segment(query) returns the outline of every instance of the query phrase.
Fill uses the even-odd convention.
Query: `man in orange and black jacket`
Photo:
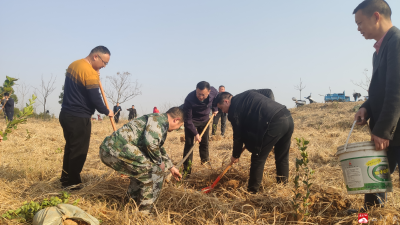
[[[91,116],[94,114],[95,110],[110,117],[113,117],[113,112],[104,105],[103,100],[99,91],[99,70],[107,65],[110,59],[110,52],[105,46],[98,46],[92,50],[86,58],[75,61],[68,67],[65,80],[64,89],[64,94],[61,112],[59,118],[60,123],[63,129],[64,136],[66,143],[64,153],[62,174],[60,179],[63,188],[75,190],[81,188],[80,183],[82,183],[80,175],[86,159],[89,147],[91,128]]]

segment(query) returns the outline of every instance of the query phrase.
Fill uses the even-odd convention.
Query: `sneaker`
[[[64,190],[75,191],[80,190],[84,187],[80,184],[82,183],[73,185],[66,186],[68,185],[62,185],[62,189]]]

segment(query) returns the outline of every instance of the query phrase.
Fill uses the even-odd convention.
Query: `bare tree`
[[[46,83],[42,75],[41,79],[41,83],[40,88],[35,88],[35,95],[37,96],[37,100],[43,105],[43,112],[45,115],[46,111],[46,107],[47,99],[50,95],[55,89],[54,85],[56,80],[54,76],[54,80],[52,74],[50,78]]]
[[[368,69],[364,69],[363,73],[364,77],[365,80],[361,80],[360,82],[356,82],[352,80],[351,80],[353,84],[359,87],[368,92],[369,87],[371,82],[371,76],[368,75]]]
[[[131,77],[132,75],[128,72],[122,72],[124,73],[117,72],[117,74],[113,76],[108,76],[106,77],[108,81],[105,90],[104,90],[107,98],[109,98],[114,105],[118,102],[120,104],[130,100],[137,96],[142,94],[141,89],[141,84],[139,84],[137,80],[133,81],[131,81]]]
[[[20,105],[19,108],[22,109],[25,107],[25,97],[29,94],[30,90],[31,87],[27,85],[23,82],[22,82],[16,86],[16,91],[20,97],[19,96],[20,101]]]
[[[301,94],[302,90],[306,88],[306,86],[303,86],[303,84],[301,79],[300,77],[300,81],[299,85],[296,85],[294,86],[295,90],[299,90],[300,94],[300,101],[301,99]]]

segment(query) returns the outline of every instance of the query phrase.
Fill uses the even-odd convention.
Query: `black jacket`
[[[269,97],[274,95],[270,89],[261,89],[259,90],[250,90],[232,97],[230,107],[228,113],[228,119],[231,123],[233,128],[233,137],[234,141],[233,146],[233,157],[239,158],[242,151],[243,143],[246,147],[250,152],[258,154],[261,150],[262,142],[264,135],[274,115],[286,107],[276,102]]]
[[[393,26],[387,33],[383,40],[378,54],[375,52],[373,56],[373,70],[370,87],[369,88],[369,99],[361,106],[367,109],[368,114],[370,121],[370,126],[373,134],[381,138],[390,140],[390,146],[400,146],[400,129],[395,129],[399,126],[400,110],[400,30]]]
[[[12,112],[13,114],[14,110],[14,99],[10,97],[5,104],[4,111],[7,112]]]
[[[136,117],[137,117],[137,113],[136,109],[128,108],[130,109],[126,109],[129,111],[129,116]]]
[[[113,109],[113,113],[116,114],[114,115],[118,117],[119,116],[122,109],[121,106],[114,106]]]

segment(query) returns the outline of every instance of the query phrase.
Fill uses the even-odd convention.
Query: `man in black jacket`
[[[360,108],[355,117],[359,125],[366,125],[368,118],[370,121],[370,127],[372,131],[371,139],[375,144],[376,150],[381,151],[387,149],[390,171],[392,174],[398,162],[400,164],[400,129],[396,129],[399,125],[400,109],[400,30],[392,25],[391,18],[391,10],[386,1],[380,0],[367,0],[359,4],[353,12],[360,33],[367,39],[372,39],[376,40],[374,47],[376,50],[373,55],[373,70],[372,77],[369,89],[369,98]],[[379,204],[383,206],[386,200],[385,192],[377,194],[365,194],[365,209],[372,205]]]
[[[4,112],[5,116],[8,121],[12,121],[13,120],[14,110],[14,99],[12,98],[10,98],[10,94],[9,93],[5,93],[4,95],[5,99],[4,106]]]
[[[250,176],[248,186],[248,191],[252,193],[258,192],[263,176],[264,165],[269,154],[274,146],[275,161],[277,173],[277,183],[286,183],[289,175],[289,152],[294,125],[290,112],[282,105],[274,101],[272,91],[268,89],[262,89],[260,90],[250,90],[234,96],[227,92],[221,93],[216,100],[218,106],[224,113],[228,113],[228,119],[231,123],[233,128],[233,151],[231,160],[234,164],[238,161],[242,151],[243,143],[252,154],[251,159]]]
[[[117,105],[113,107],[114,117],[115,122],[118,123],[119,121],[120,111],[121,113],[122,108],[120,107],[118,102],[117,101]]]
[[[183,157],[185,157],[188,153],[196,141],[200,143],[199,147],[199,151],[202,165],[209,162],[209,127],[206,127],[207,122],[209,121],[209,117],[211,108],[215,117],[218,111],[217,105],[216,107],[215,99],[218,93],[216,89],[209,84],[209,83],[205,81],[201,81],[196,85],[196,89],[188,94],[184,101],[183,110],[185,114],[184,126],[185,128],[185,144]],[[189,165],[189,161],[193,161],[193,151],[188,158],[184,163],[184,168],[189,175],[191,172],[191,168]],[[204,129],[206,129],[204,134],[202,138],[200,136]]]
[[[136,118],[137,116],[137,112],[134,106],[133,104],[132,107],[132,108],[126,110],[129,111],[128,120],[130,121]]]

